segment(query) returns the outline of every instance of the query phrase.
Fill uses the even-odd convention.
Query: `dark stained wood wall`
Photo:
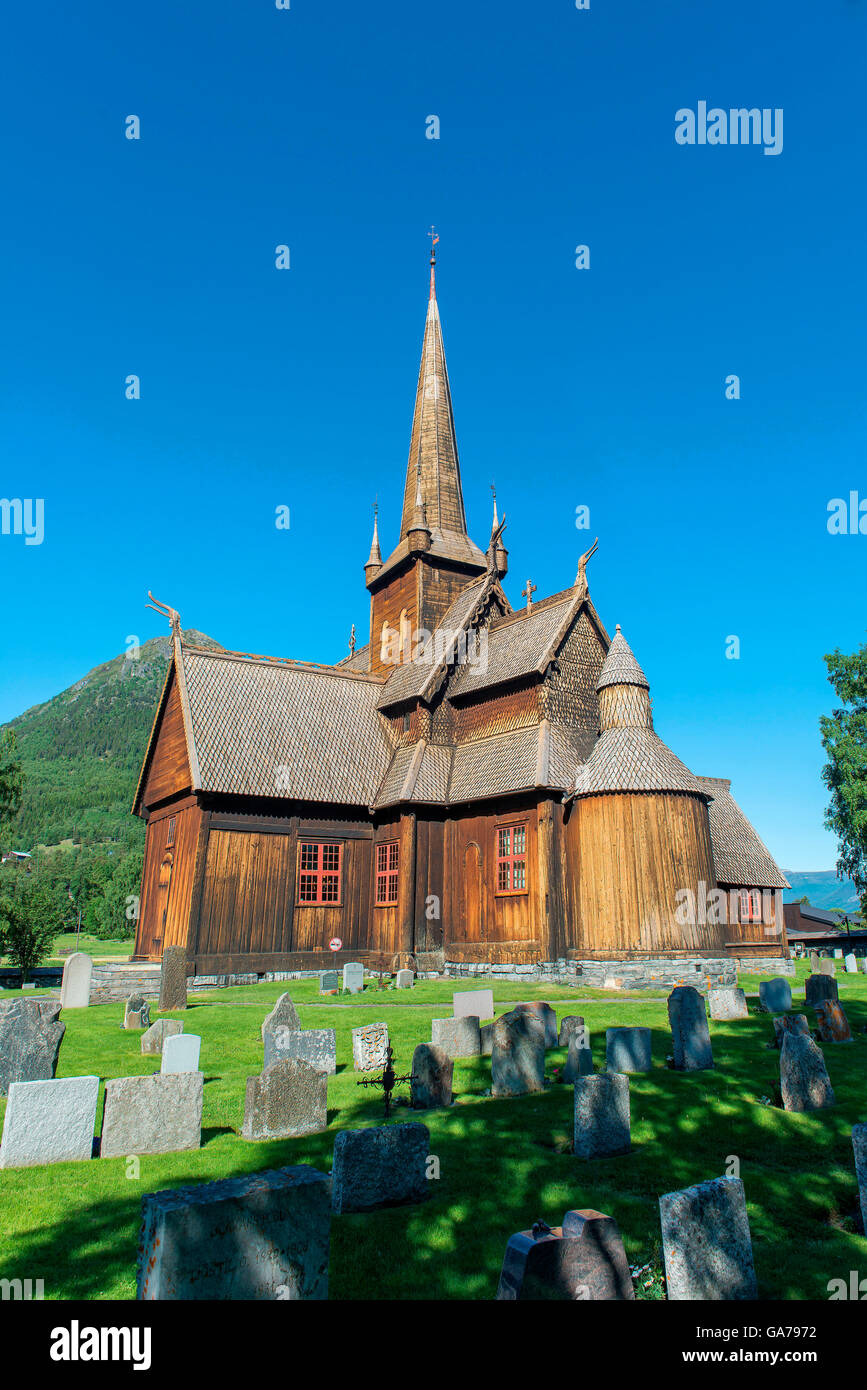
[[[493,950],[497,959],[512,960],[548,958],[547,921],[540,898],[536,804],[517,803],[507,809],[494,808],[484,813],[458,812],[446,823],[444,839],[443,947],[449,959],[489,960]],[[516,822],[527,823],[527,894],[501,896],[496,893],[496,828]]]
[[[203,814],[193,798],[187,798],[185,802],[166,807],[149,819],[146,834],[145,853],[134,954],[138,958],[159,959],[166,946],[186,945],[198,841]],[[174,843],[168,847],[169,826],[173,818],[175,822]]]
[[[388,676],[394,668],[392,664],[381,662],[381,634],[383,622],[387,621],[392,629],[399,630],[401,612],[405,609],[411,632],[415,632],[421,625],[419,619],[418,567],[412,566],[408,571],[391,579],[373,595],[371,610],[370,671],[374,674]],[[412,644],[408,653],[412,656]]]
[[[173,675],[141,801],[145,808],[150,808],[169,797],[177,795],[190,789],[192,780],[187,752],[180,695],[177,680]]]

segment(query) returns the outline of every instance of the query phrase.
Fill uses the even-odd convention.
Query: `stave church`
[[[694,774],[655,733],[648,680],[619,626],[611,637],[589,596],[586,552],[569,587],[538,600],[529,581],[516,611],[501,586],[509,564],[495,499],[491,533],[483,549],[468,534],[432,250],[429,294],[398,538],[383,560],[376,515],[364,576],[370,604],[370,640],[333,665],[208,648],[183,631],[177,611],[157,603],[171,623],[173,655],[142,765],[133,810],[147,825],[135,959],[157,961],[167,946],[185,946],[190,976],[231,978],[313,972],[357,959],[380,971],[407,964],[421,973],[486,974],[605,983],[733,982],[737,964],[779,966],[788,955],[781,901],[786,879],[731,794],[728,779]]]

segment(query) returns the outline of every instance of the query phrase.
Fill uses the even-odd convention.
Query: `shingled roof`
[[[599,737],[586,764],[578,769],[574,790],[577,796],[622,792],[672,792],[698,795],[709,801],[710,796],[681,760],[670,750],[652,729],[629,726],[605,730]]]
[[[649,689],[649,682],[624,637],[618,624],[600,673],[596,689],[600,691],[609,686],[629,684],[642,686]]]
[[[709,806],[709,815],[715,875],[718,883],[726,885],[740,885],[761,888],[788,888],[790,885],[761,839],[730,793],[731,782],[727,779],[699,777],[698,782],[713,799]]]
[[[394,668],[381,692],[379,703],[381,709],[422,697],[436,685],[436,678],[459,635],[467,630],[476,611],[493,590],[500,590],[496,575],[489,573],[467,585],[452,602],[437,630],[427,641],[415,660],[407,661]]]
[[[525,609],[490,625],[487,631],[487,657],[486,662],[462,665],[452,678],[449,687],[449,697],[459,697],[501,683],[537,672],[541,674],[553,658],[558,639],[568,618],[576,606],[574,591],[568,591],[558,602],[534,605],[529,611]]]

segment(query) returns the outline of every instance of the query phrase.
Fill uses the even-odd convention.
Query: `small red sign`
[[[342,949],[342,939],[334,937],[329,943],[329,948],[333,953]]]

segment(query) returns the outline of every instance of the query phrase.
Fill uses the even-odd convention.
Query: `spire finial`
[[[491,489],[493,500],[493,516],[492,531],[496,531],[499,524],[497,505],[497,500],[495,484],[492,481]]]
[[[435,276],[436,254],[435,247],[439,240],[439,235],[435,233],[435,228],[432,223],[430,232],[427,234],[431,239],[431,245],[430,264],[431,268],[430,289],[430,298],[435,299]]]

